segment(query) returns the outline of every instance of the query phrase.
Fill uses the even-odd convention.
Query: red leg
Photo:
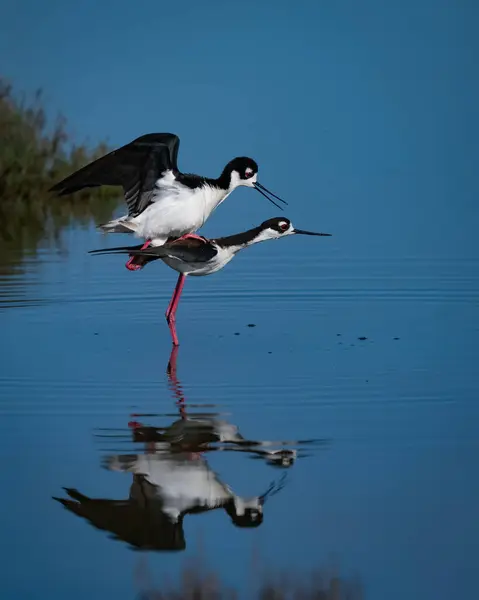
[[[177,347],[179,343],[176,331],[176,312],[179,302],[182,291],[185,281],[186,275],[180,274],[171,300],[165,315],[169,326],[172,337],[173,343]]]
[[[177,296],[181,280],[183,276],[180,274],[174,291],[167,309],[165,315],[165,316],[168,321],[171,312],[172,310],[173,304]]]
[[[186,239],[190,239],[188,238],[203,240],[204,242],[205,238],[203,237],[193,233],[188,233],[190,234],[186,234],[176,239],[179,239],[177,240]]]
[[[165,313],[165,316],[168,322],[168,320],[170,315],[174,300],[176,296],[181,274],[179,278],[178,278],[176,286],[171,298],[169,304]]]
[[[137,258],[133,256],[129,259],[125,265],[128,270],[134,271],[138,270],[142,268],[142,266],[140,265],[135,264],[135,259]],[[151,240],[148,239],[141,248],[142,250],[146,248],[150,245],[151,241]]]

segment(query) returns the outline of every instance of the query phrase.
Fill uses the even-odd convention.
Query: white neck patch
[[[253,187],[253,185],[257,180],[257,173],[250,177],[246,179],[242,179],[239,172],[235,170],[232,170],[230,178],[230,184],[229,189],[231,190],[237,187],[242,186]],[[247,169],[245,173],[251,172],[252,174],[252,169]]]

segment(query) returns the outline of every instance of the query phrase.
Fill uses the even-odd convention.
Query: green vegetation
[[[64,117],[58,117],[53,126],[48,123],[42,103],[42,94],[39,90],[30,101],[14,93],[11,85],[0,77],[0,265],[11,265],[21,261],[24,254],[35,252],[42,243],[50,243],[58,239],[63,229],[74,223],[85,226],[107,220],[121,201],[121,191],[117,188],[101,188],[60,198],[48,192],[49,188],[68,174],[109,151],[106,144],[102,143],[93,148],[74,144],[69,138]]]

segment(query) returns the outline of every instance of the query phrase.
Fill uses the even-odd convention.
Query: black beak
[[[280,479],[279,482],[272,482],[268,488],[265,493],[258,497],[259,503],[262,506],[264,506],[266,500],[271,496],[275,495],[283,489],[287,475],[287,472],[285,472]]]
[[[277,207],[283,210],[283,208],[273,200],[269,197],[272,196],[281,202],[287,205],[288,203],[276,195],[271,192],[261,184],[258,182],[256,182],[253,184],[256,190],[258,191],[271,202]]]
[[[298,229],[294,229],[293,232],[295,234],[311,235],[316,236],[330,236],[333,234],[325,233],[320,233],[307,231]]]

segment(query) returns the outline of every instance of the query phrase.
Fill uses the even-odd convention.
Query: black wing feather
[[[163,512],[161,499],[156,497],[156,487],[148,483],[144,477],[135,475],[130,491],[130,498],[126,500],[100,499],[86,497],[75,490],[65,489],[72,499],[68,498],[52,497],[70,512],[84,519],[97,529],[110,533],[114,539],[123,541],[136,548],[152,550],[184,550],[186,546],[183,528],[183,516],[176,522],[172,522],[168,516]]]
[[[216,256],[218,252],[217,248],[208,240],[199,240],[195,238],[187,238],[183,240],[175,240],[168,242],[162,246],[152,246],[143,250],[140,246],[132,246],[118,247],[94,250],[90,251],[91,254],[128,254],[132,257],[144,257],[153,260],[168,257],[175,258],[183,262],[192,263],[200,263],[207,262]]]
[[[209,242],[203,244],[196,247],[178,242],[177,244],[167,244],[163,246],[164,250],[164,256],[175,258],[187,263],[201,263],[208,262],[216,256],[218,252],[217,248]],[[185,242],[192,241],[187,239]]]
[[[103,185],[122,186],[124,191],[129,216],[135,216],[139,214],[148,206],[155,183],[165,171],[171,169],[174,173],[178,173],[177,160],[179,145],[179,137],[169,133],[154,133],[142,136],[85,166],[53,186],[50,191],[57,192],[59,196],[70,194],[85,188],[96,187]]]

